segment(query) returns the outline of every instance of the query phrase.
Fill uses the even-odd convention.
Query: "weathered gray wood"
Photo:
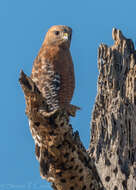
[[[114,45],[110,47],[106,46],[108,45],[101,44],[98,50],[98,67],[99,71],[98,84],[98,90],[94,107],[92,117],[91,128],[91,139],[89,152],[95,163],[102,181],[104,185],[107,190],[136,190],[136,52],[134,48],[133,42],[129,39],[125,38],[120,30],[113,29],[112,36],[114,41]]]

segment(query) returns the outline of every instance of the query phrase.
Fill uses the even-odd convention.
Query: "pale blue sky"
[[[71,120],[74,130],[78,130],[85,147],[88,148],[89,143],[90,123],[91,114],[97,90],[97,78],[98,74],[97,65],[97,49],[99,44],[103,42],[109,45],[113,43],[111,35],[112,28],[115,27],[121,29],[128,38],[136,39],[136,26],[135,22],[136,14],[136,0],[116,0],[112,1],[108,0],[94,0],[96,1],[88,0],[57,0],[0,0],[0,42],[1,88],[1,107],[0,112],[1,118],[0,149],[0,190],[43,190],[41,189],[51,190],[50,184],[40,178],[39,171],[39,164],[34,155],[34,143],[29,131],[28,122],[24,112],[25,112],[25,106],[24,97],[18,82],[19,72],[22,68],[27,74],[31,73],[32,64],[40,47],[46,32],[50,26],[58,24],[69,25],[73,30],[73,35],[71,47],[71,52],[73,59],[75,69],[76,81],[76,87],[74,97],[72,103],[81,107],[83,109],[77,113],[77,117]]]

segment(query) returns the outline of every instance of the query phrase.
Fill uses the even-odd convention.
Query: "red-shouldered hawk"
[[[75,86],[74,69],[72,59],[69,48],[70,48],[70,44],[72,35],[72,30],[70,27],[61,25],[55,25],[57,26],[52,26],[48,31],[46,35],[43,43],[38,55],[35,60],[33,66],[31,78],[35,83],[39,90],[45,98],[46,102],[48,106],[48,112],[51,112],[58,109],[59,108],[67,108],[69,105],[72,98]]]

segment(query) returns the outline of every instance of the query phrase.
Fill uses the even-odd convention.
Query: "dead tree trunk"
[[[20,83],[24,92],[26,103],[26,113],[28,117],[30,129],[35,142],[35,149],[36,157],[40,164],[40,174],[42,178],[48,180],[46,181],[52,182],[52,186],[54,190],[102,190],[104,189],[98,174],[95,166],[81,142],[77,131],[73,133],[72,127],[69,123],[69,115],[74,116],[77,108],[76,106],[70,105],[73,109],[72,113],[68,113],[64,110],[59,110],[51,115],[48,115],[47,112],[46,103],[44,99],[32,80],[28,77],[22,71],[20,75]],[[45,108],[45,113],[44,111],[40,112],[39,107]]]
[[[107,45],[100,45],[98,53],[98,65],[99,71],[98,86],[98,90],[92,116],[92,120],[91,139],[89,152],[91,157],[94,160],[101,179],[104,185],[107,190],[136,190],[136,52],[133,43],[130,39],[126,39],[119,30],[113,28],[112,37],[113,35],[114,45],[111,47],[107,47]]]
[[[22,72],[20,76],[20,83],[25,95],[26,105],[26,113],[28,117],[30,129],[35,142],[35,150],[36,156],[40,164],[40,173],[42,177],[52,183],[53,190],[136,190],[136,122],[135,116],[136,112],[136,53],[132,41],[125,38],[119,30],[113,28],[113,38],[115,43],[112,47],[108,47],[105,45],[100,45],[98,55],[99,78],[98,79],[98,91],[92,117],[91,141],[89,151],[86,151],[81,142],[77,131],[73,132],[72,127],[69,123],[69,117],[70,115],[74,116],[77,109],[75,106],[70,106],[74,109],[71,113],[67,113],[66,110],[59,110],[51,115],[47,115],[46,103],[32,80]],[[45,108],[45,112],[40,113],[39,107]]]

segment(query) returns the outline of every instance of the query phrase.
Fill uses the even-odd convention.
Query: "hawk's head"
[[[54,25],[56,26],[52,26],[48,31],[45,37],[44,44],[51,45],[59,45],[63,44],[69,47],[70,47],[71,38],[72,36],[72,29],[70,27],[62,25]]]

